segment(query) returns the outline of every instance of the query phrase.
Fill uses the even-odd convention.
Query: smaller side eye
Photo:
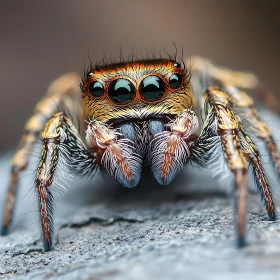
[[[169,84],[171,88],[175,88],[174,89],[179,87],[182,83],[182,76],[180,74],[176,73],[175,73],[171,75],[169,79]]]
[[[181,67],[180,63],[176,62],[173,63],[175,64],[173,64],[175,68],[181,68]]]
[[[88,89],[89,87],[89,92],[90,92],[92,96],[96,97],[100,97],[102,96],[104,92],[104,88],[102,84],[100,82],[96,81],[90,83]]]

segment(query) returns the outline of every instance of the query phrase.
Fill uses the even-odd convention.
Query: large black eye
[[[169,79],[169,84],[171,88],[178,88],[182,83],[182,76],[180,74],[176,73],[174,74],[172,74]]]
[[[90,92],[92,96],[97,97],[101,97],[103,94],[104,90],[103,86],[100,82],[96,81],[95,82],[91,82],[89,85],[89,92]]]
[[[163,80],[156,76],[148,76],[141,82],[140,87],[140,93],[142,98],[147,101],[151,102],[159,100],[162,98],[165,92],[165,84],[163,81]]]
[[[114,103],[119,104],[127,104],[131,102],[135,97],[136,92],[134,87],[132,83],[128,80],[124,79],[119,79],[115,80],[109,85],[108,92],[109,97]]]

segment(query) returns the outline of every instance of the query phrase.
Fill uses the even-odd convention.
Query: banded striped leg
[[[48,121],[42,134],[43,144],[41,158],[36,175],[35,183],[38,196],[43,243],[44,250],[47,251],[53,247],[53,197],[51,187],[56,184],[55,180],[55,176],[59,172],[63,172],[62,169],[56,170],[58,163],[65,159],[68,163],[69,166],[75,170],[84,172],[86,170],[89,174],[94,172],[96,170],[95,159],[92,153],[88,152],[85,146],[80,138],[76,129],[68,118],[67,119],[63,113],[57,113]],[[60,177],[64,177],[65,174],[60,174]]]
[[[248,124],[248,130],[261,140],[264,141],[269,152],[271,158],[280,176],[280,154],[278,150],[274,139],[271,132],[267,126],[258,114],[254,106],[254,102],[251,97],[250,97],[243,91],[231,86],[226,86],[225,89],[229,93],[231,101],[232,101],[235,107],[239,112],[240,117]]]
[[[253,169],[253,173],[255,178],[256,183],[261,194],[262,200],[264,200],[266,209],[270,220],[277,220],[277,213],[272,194],[262,165],[260,156],[257,148],[249,136],[245,131],[240,123],[239,125],[240,143],[242,150],[246,157],[248,162],[252,165]]]
[[[197,71],[202,76],[209,77],[210,80],[214,81],[218,81],[222,83],[222,84],[231,85],[238,87],[242,86],[244,88],[249,89],[253,89],[257,87],[259,83],[258,79],[255,75],[251,73],[238,71],[230,69],[225,67],[221,67],[216,65],[209,60],[201,57],[191,57],[187,63],[192,65],[192,72],[194,75]]]
[[[234,117],[231,111],[226,107],[222,104],[218,104],[213,100],[211,100],[211,92],[208,93],[210,103],[213,107],[213,113],[216,115],[218,128],[218,135],[220,136],[222,148],[229,168],[235,176],[235,215],[237,230],[237,246],[241,247],[245,245],[246,223],[247,192],[247,165],[245,157],[240,148],[239,143],[239,139],[237,129],[237,125]]]
[[[25,131],[20,143],[18,150],[12,160],[12,164],[8,192],[4,208],[4,215],[1,232],[2,235],[7,233],[11,223],[13,211],[15,203],[19,174],[26,168],[34,146],[40,133],[43,129],[48,119],[55,113],[61,110],[62,100],[64,106],[74,114],[77,110],[72,109],[79,107],[77,103],[80,96],[80,91],[77,84],[78,76],[72,72],[59,78],[51,84],[46,95],[37,105],[33,116],[28,121],[25,126]]]
[[[244,72],[237,71],[223,67],[218,66],[213,63],[209,60],[199,57],[193,57],[186,63],[192,65],[192,76],[208,77],[207,79],[217,85],[230,85],[236,88],[241,88],[246,90],[250,90],[266,107],[280,115],[280,104],[276,97],[268,90],[264,87],[259,79],[252,73]]]
[[[240,145],[240,140],[238,128],[238,123],[234,114],[229,108],[229,102],[227,94],[217,89],[209,88],[205,95],[206,109],[209,111],[205,112],[207,117],[201,134],[198,140],[198,143],[193,152],[194,156],[199,159],[200,155],[209,152],[216,144],[221,145],[228,166],[235,178],[235,214],[237,233],[237,246],[241,247],[245,245],[246,224],[247,185],[247,164],[245,154],[244,154]]]

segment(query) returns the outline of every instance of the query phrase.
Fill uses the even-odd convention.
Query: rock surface
[[[73,182],[73,186],[61,199],[57,197],[56,218],[55,216],[56,242],[54,251],[43,253],[40,238],[35,195],[32,188],[33,168],[32,163],[30,169],[21,177],[21,184],[13,228],[8,236],[0,237],[0,279],[104,279],[108,280],[173,279],[276,279],[280,272],[280,223],[268,221],[266,214],[258,193],[250,193],[248,208],[248,246],[240,250],[235,248],[232,204],[225,189],[218,187],[216,180],[209,180],[209,171],[186,168],[169,187],[160,187],[148,173],[136,189],[124,189],[119,187],[112,178],[98,176],[93,184],[82,182],[78,179]],[[1,187],[0,204],[3,204],[8,175],[10,155],[5,155],[0,162]],[[274,189],[277,205],[280,206],[278,183],[270,170],[270,174],[275,185]],[[272,115],[266,115],[271,127],[276,131],[278,120]],[[269,166],[265,151],[263,151],[265,166]]]

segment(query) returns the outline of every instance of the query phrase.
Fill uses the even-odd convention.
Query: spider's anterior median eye
[[[128,80],[121,78],[116,80],[115,80],[109,85],[108,92],[109,97],[114,103],[119,104],[127,104],[131,102],[135,97],[136,92],[134,87],[132,83]]]
[[[180,74],[176,73],[174,74],[172,74],[169,79],[169,84],[171,88],[178,88],[182,83],[182,76]]]
[[[140,93],[142,98],[147,101],[151,102],[156,101],[161,99],[165,92],[165,84],[162,79],[156,76],[148,76],[141,82],[140,87]]]
[[[97,97],[101,97],[103,95],[104,89],[103,85],[100,82],[96,81],[95,82],[91,82],[89,85],[89,92],[90,92],[92,96]]]

